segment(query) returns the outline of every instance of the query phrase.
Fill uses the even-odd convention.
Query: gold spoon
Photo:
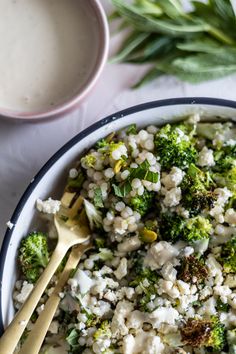
[[[62,291],[71,273],[76,267],[80,260],[82,255],[89,249],[93,246],[91,242],[89,243],[82,244],[73,247],[69,257],[63,271],[60,276],[58,281],[52,293],[47,301],[43,310],[40,314],[38,318],[23,345],[20,350],[19,354],[38,354],[43,343],[43,342],[58,306],[61,299],[59,295]]]
[[[12,354],[26,327],[40,299],[52,277],[67,252],[72,246],[77,245],[89,240],[90,236],[90,228],[86,225],[76,224],[69,228],[58,216],[54,216],[54,223],[58,233],[58,242],[49,262],[26,301],[16,315],[0,339],[0,350],[1,354]]]

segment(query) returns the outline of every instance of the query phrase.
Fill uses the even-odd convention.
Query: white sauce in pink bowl
[[[0,7],[0,114],[8,116],[26,118],[42,118],[62,113],[69,110],[77,104],[94,83],[104,63],[107,53],[107,40],[108,34],[105,17],[101,8],[97,1],[89,0],[0,0]]]

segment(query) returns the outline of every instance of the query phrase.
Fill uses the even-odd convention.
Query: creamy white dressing
[[[49,109],[56,105],[64,102],[69,98],[73,97],[88,80],[96,62],[98,50],[97,20],[87,2],[83,0],[0,0],[0,7],[0,108],[21,111],[40,111]]]

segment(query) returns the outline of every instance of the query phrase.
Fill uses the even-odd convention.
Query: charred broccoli
[[[171,213],[167,212],[161,215],[161,221],[159,224],[161,238],[168,241],[172,241],[173,243],[177,241],[181,238],[185,224],[185,219],[175,213]]]
[[[178,272],[178,278],[186,282],[193,282],[193,277],[195,281],[195,282],[200,283],[204,281],[208,275],[208,271],[206,265],[205,267],[204,261],[202,258],[198,258],[193,255],[189,255],[191,256],[185,257],[183,259],[180,268]]]
[[[32,232],[22,240],[20,245],[18,258],[21,266],[22,271],[24,275],[29,282],[35,283],[40,276],[42,269],[46,267],[49,261],[49,256],[47,240],[47,236],[40,232]]]
[[[162,168],[166,169],[170,169],[174,166],[185,169],[189,167],[190,163],[195,162],[197,156],[197,152],[193,145],[191,137],[185,133],[181,126],[172,126],[167,124],[158,131],[155,137],[155,145],[157,154],[160,156],[160,161]]]
[[[160,228],[160,233],[162,238],[170,241],[175,242],[182,239],[189,242],[199,240],[206,238],[209,238],[212,228],[212,226],[208,219],[201,216],[197,216],[193,218],[185,219],[175,213],[163,213],[161,217]]]
[[[190,345],[196,348],[200,348],[204,347],[219,351],[223,349],[226,339],[226,334],[224,325],[220,322],[218,316],[211,316],[210,320],[200,319],[188,319],[185,325],[181,328],[181,332],[182,340],[185,345]]]
[[[214,204],[216,198],[212,190],[212,188],[214,185],[213,181],[208,173],[206,173],[201,170],[193,164],[191,164],[188,169],[185,175],[181,184],[182,198],[181,202],[184,207],[190,212],[190,216],[194,216],[200,213],[202,210],[211,208]]]
[[[223,266],[224,271],[227,273],[235,273],[236,271],[236,237],[233,237],[233,238],[224,244],[222,246],[221,255],[220,260]]]

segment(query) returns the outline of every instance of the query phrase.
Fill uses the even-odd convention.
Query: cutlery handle
[[[39,352],[47,332],[58,306],[61,299],[60,298],[59,294],[63,289],[70,275],[72,270],[74,270],[80,260],[82,255],[88,246],[81,245],[79,246],[75,246],[73,247],[69,257],[62,273],[53,292],[50,296],[45,305],[44,310],[40,314],[32,329],[22,347],[19,354],[38,354]]]
[[[8,327],[0,339],[1,354],[12,354],[26,327],[40,299],[52,277],[59,265],[67,251],[69,247],[65,245],[60,243],[56,247],[47,266],[38,280],[28,298],[17,313],[13,320]]]

